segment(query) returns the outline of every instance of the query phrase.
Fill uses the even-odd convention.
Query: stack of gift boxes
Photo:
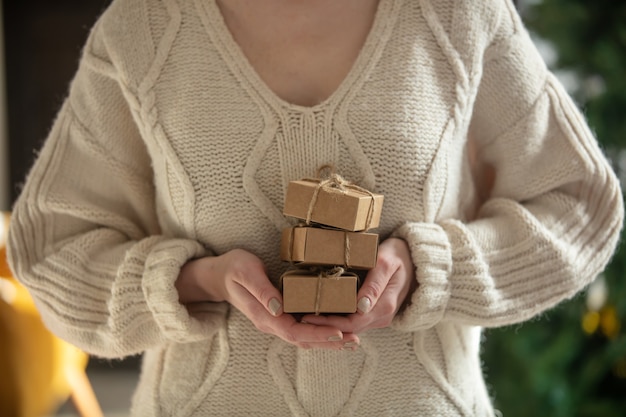
[[[379,226],[383,201],[383,195],[374,194],[362,188],[347,182],[336,174],[327,179],[307,179],[289,182],[282,214],[300,220],[300,225],[283,230],[281,242],[281,259],[292,264],[293,268],[284,273],[280,280],[283,297],[283,308],[286,313],[355,313],[357,308],[356,296],[359,283],[358,271],[366,271],[375,267],[378,248],[378,234],[367,231]]]

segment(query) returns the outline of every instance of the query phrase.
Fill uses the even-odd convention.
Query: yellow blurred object
[[[611,339],[615,339],[619,335],[620,329],[620,323],[615,307],[611,306],[605,306],[601,311],[601,315],[600,324],[603,333],[607,338]]]
[[[600,314],[595,311],[588,311],[583,317],[582,323],[582,327],[585,332],[589,335],[595,333],[598,328],[600,324]]]
[[[71,396],[80,415],[86,417],[102,417],[103,415],[85,372],[88,360],[88,355],[72,345],[58,338],[48,331],[43,324],[34,303],[27,290],[13,278],[6,262],[6,242],[9,214],[0,212],[0,386],[0,416],[23,417],[40,417],[54,414],[58,407]]]

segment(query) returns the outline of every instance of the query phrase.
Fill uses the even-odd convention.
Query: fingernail
[[[361,313],[368,313],[371,308],[371,300],[367,297],[363,297],[358,301],[357,308]]]
[[[276,298],[272,298],[269,303],[269,308],[272,315],[277,316],[281,308],[281,304]]]
[[[335,336],[330,336],[328,339],[329,342],[337,342],[343,340],[343,335],[333,335]]]
[[[346,342],[341,349],[342,350],[349,350],[353,351],[357,349],[355,348],[358,348],[359,344],[355,342]]]

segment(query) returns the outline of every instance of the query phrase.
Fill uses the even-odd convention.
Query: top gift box
[[[349,183],[342,183],[332,180],[305,179],[297,181],[291,181],[288,185],[283,212],[284,215],[304,220],[307,224],[314,223],[349,231],[365,231],[379,226],[383,202],[383,195],[375,194]]]

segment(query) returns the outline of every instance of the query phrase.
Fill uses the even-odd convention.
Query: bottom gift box
[[[281,283],[283,298],[283,311],[287,313],[355,313],[357,309],[357,303],[356,298],[359,278],[356,274],[341,272],[323,272],[313,273],[305,271],[293,271],[285,273],[281,278]]]

